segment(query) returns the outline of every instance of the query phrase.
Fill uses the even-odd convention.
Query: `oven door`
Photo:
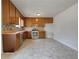
[[[32,38],[39,38],[39,32],[37,31],[32,31],[31,34]]]

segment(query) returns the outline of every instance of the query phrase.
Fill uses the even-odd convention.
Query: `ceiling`
[[[26,17],[37,17],[37,15],[35,14],[40,13],[40,16],[38,17],[53,17],[57,15],[59,13],[63,11],[71,6],[76,3],[77,3],[77,0],[11,0],[13,4],[17,7],[17,10],[18,8],[20,12]]]

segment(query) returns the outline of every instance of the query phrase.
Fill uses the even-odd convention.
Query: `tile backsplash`
[[[2,31],[5,31],[16,30],[16,28],[14,24],[9,24],[7,25],[2,25]]]

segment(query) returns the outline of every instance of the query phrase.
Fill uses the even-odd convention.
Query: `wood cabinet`
[[[8,0],[2,0],[2,24],[9,24],[10,20],[9,22],[10,19],[9,12],[10,14],[9,10],[10,6],[10,1]]]
[[[31,31],[24,31],[23,33],[22,31],[23,40],[30,39],[32,39],[31,35]]]
[[[16,18],[15,11],[16,10],[14,5],[10,2],[10,22],[11,24],[15,24],[16,20],[16,19],[15,16]]]
[[[19,11],[20,10],[16,9],[16,24],[18,25],[19,24],[19,20],[20,20],[20,24],[22,20],[24,23],[23,16]],[[23,23],[23,25],[24,25],[24,24]]]
[[[26,31],[24,32],[23,33],[23,40],[28,39],[32,39],[31,32],[32,31]]]
[[[19,22],[19,17],[20,19],[19,13],[17,8],[16,10],[16,23],[18,26]]]
[[[16,44],[15,49],[16,51],[20,46],[21,43],[20,38],[20,33],[19,33],[15,35],[16,39],[15,46]]]
[[[16,33],[18,34],[2,34],[3,44],[3,51],[6,52],[13,52],[19,48],[20,46],[20,33]]]
[[[24,32],[23,33],[23,40],[27,39],[28,37],[28,32],[26,31]]]
[[[24,25],[28,27],[33,26],[35,24],[39,26],[44,26],[44,25],[49,23],[53,23],[53,18],[51,17],[25,17],[24,20],[25,25],[24,23]]]
[[[23,16],[15,6],[10,0],[2,0],[2,24],[6,24],[4,25],[9,24],[19,24],[19,18],[22,18]]]
[[[31,32],[32,31],[28,31],[28,37],[26,38],[31,39],[32,39]]]
[[[39,38],[45,38],[46,35],[45,31],[39,31]]]
[[[2,24],[8,25],[12,24],[16,24],[14,25],[19,24],[19,20],[18,22],[20,16],[20,19],[22,16],[23,18],[23,16],[15,6],[10,0],[2,0]],[[21,42],[20,37],[20,33],[14,34],[4,34],[2,33],[3,49],[3,51],[6,52],[12,52],[16,50],[20,47]],[[7,30],[6,29],[6,31],[7,31]]]
[[[26,39],[32,39],[31,32],[32,31],[25,32],[25,35],[24,35]],[[39,38],[45,38],[46,36],[46,32],[44,31],[38,31],[39,33]]]

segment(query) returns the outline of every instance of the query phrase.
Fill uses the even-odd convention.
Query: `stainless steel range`
[[[39,37],[39,31],[35,28],[33,28],[31,32],[31,35],[33,39],[38,39]]]

